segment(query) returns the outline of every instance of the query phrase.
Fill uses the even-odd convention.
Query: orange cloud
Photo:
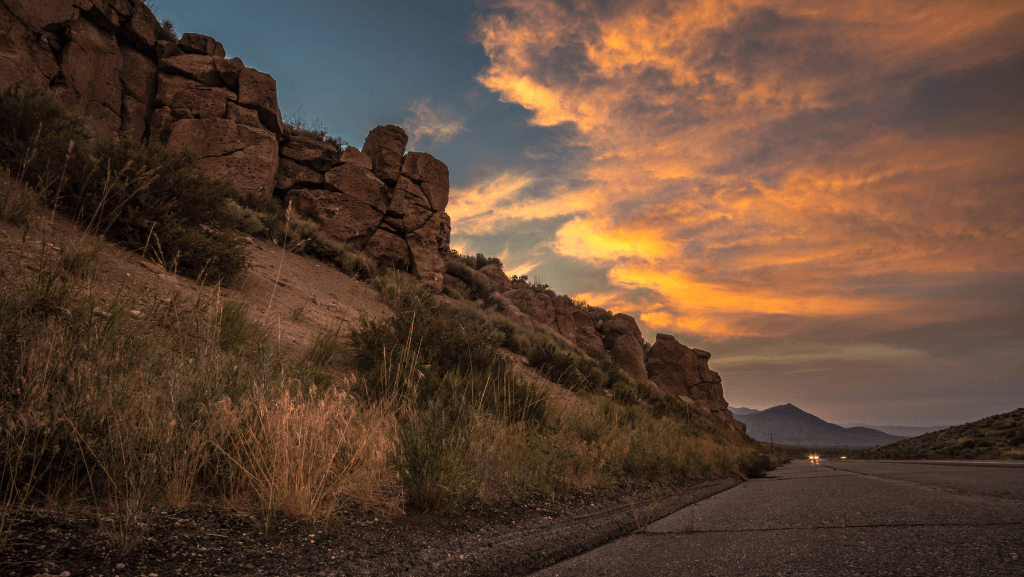
[[[850,280],[889,274],[936,275],[1024,269],[1024,208],[1019,181],[1024,126],[1019,102],[996,95],[962,96],[971,87],[996,85],[1022,51],[1016,22],[1024,15],[1019,3],[897,3],[874,0],[810,5],[805,2],[660,2],[641,0],[616,4],[514,0],[478,23],[477,37],[491,61],[478,80],[503,99],[533,112],[531,122],[542,127],[572,122],[578,130],[577,144],[591,149],[586,191],[557,191],[542,199],[523,200],[520,191],[531,183],[506,175],[463,192],[452,218],[470,234],[487,232],[530,215],[578,215],[561,226],[550,246],[559,254],[606,266],[613,291],[579,296],[637,312],[648,325],[724,338],[759,335],[756,324],[736,320],[753,314],[820,317],[894,314],[908,308],[902,297],[877,289],[868,297],[849,288]],[[640,286],[660,295],[641,310],[625,296]]]

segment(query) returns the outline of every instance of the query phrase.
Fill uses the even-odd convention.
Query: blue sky
[[[857,0],[840,4],[790,1],[717,3],[656,0],[448,2],[209,1],[157,0],[157,16],[174,22],[179,32],[200,32],[221,40],[229,54],[275,77],[285,117],[299,115],[358,147],[377,124],[401,124],[411,135],[411,148],[432,153],[451,168],[453,247],[503,258],[507,270],[542,280],[556,290],[638,318],[648,340],[661,331],[712,353],[711,365],[722,374],[730,404],[760,408],[791,402],[830,421],[912,425],[955,424],[1024,406],[1024,86],[1024,9],[1016,2],[958,2]]]

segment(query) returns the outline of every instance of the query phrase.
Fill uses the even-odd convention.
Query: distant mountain
[[[747,424],[747,434],[756,440],[767,442],[773,439],[776,444],[816,447],[841,447],[860,448],[874,447],[898,441],[904,438],[887,434],[874,429],[863,427],[846,428],[825,421],[790,404],[786,404],[745,415],[734,413],[736,419]]]
[[[1024,459],[1024,407],[1011,412],[995,415],[973,422],[936,431],[861,453],[861,458],[891,459]]]
[[[940,430],[947,429],[951,425],[931,426],[904,426],[882,425],[877,425],[862,423],[841,423],[840,425],[846,428],[857,427],[865,427],[884,432],[891,435],[906,437],[913,437]]]
[[[734,416],[744,415],[748,415],[760,412],[759,410],[742,407],[728,407]]]

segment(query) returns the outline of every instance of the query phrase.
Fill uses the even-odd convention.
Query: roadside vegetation
[[[115,142],[87,140],[82,121],[67,113],[46,93],[8,88],[0,96],[0,220],[21,232],[19,244],[0,265],[0,551],[6,544],[12,523],[26,506],[81,506],[96,511],[101,527],[121,551],[132,548],[155,511],[206,503],[257,510],[262,530],[269,533],[279,515],[327,521],[343,507],[361,507],[389,514],[406,508],[451,515],[472,504],[510,505],[538,493],[556,495],[639,480],[672,483],[731,474],[762,476],[774,464],[759,445],[540,327],[516,325],[505,313],[509,303],[492,292],[478,268],[498,261],[484,257],[452,259],[468,290],[445,298],[433,296],[408,274],[381,267],[328,238],[275,201],[244,198],[229,185],[203,178],[193,156],[124,137]],[[365,320],[345,338],[327,327],[301,355],[286,354],[245,302],[222,299],[218,287],[237,279],[248,267],[239,234],[260,235],[296,252],[310,254],[376,286],[394,314],[382,320]],[[128,296],[117,291],[103,303],[95,256],[102,235],[173,271],[192,277],[204,288],[196,299],[161,301],[145,311],[130,311]],[[26,241],[32,222],[54,219],[58,211],[80,224],[81,238]],[[521,354],[543,379],[516,365]]]
[[[1024,459],[1024,407],[1011,412],[995,415],[973,422],[925,434],[860,453],[857,458],[876,459]]]

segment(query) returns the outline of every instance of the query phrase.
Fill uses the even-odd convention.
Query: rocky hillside
[[[973,422],[925,434],[868,451],[860,455],[861,458],[882,459],[1024,459],[1024,407],[1011,412],[995,415]]]
[[[472,278],[483,274],[489,287],[479,296],[521,325],[546,327],[597,361],[610,360],[632,378],[669,393],[741,432],[746,428],[729,411],[720,375],[709,368],[710,353],[685,346],[670,335],[660,334],[648,351],[636,321],[631,316],[580,306],[542,286],[514,285],[498,265],[485,266],[462,279],[449,274],[451,223],[445,211],[449,194],[448,168],[428,153],[406,152],[408,136],[400,126],[390,125],[372,128],[360,149],[294,130],[282,120],[274,77],[246,66],[239,57],[228,59],[224,45],[207,36],[189,33],[178,39],[164,29],[141,0],[86,0],[56,1],[0,0],[0,29],[5,57],[0,59],[0,84],[52,89],[69,109],[86,117],[96,136],[106,137],[124,134],[195,152],[206,175],[231,182],[238,191],[256,197],[277,198],[345,248],[409,272],[432,291],[459,290]]]
[[[811,447],[869,447],[883,445],[901,439],[882,432],[862,427],[846,428],[825,421],[790,404],[785,404],[750,414],[736,416],[747,425],[747,434],[754,439],[764,442],[773,441],[778,444]]]

